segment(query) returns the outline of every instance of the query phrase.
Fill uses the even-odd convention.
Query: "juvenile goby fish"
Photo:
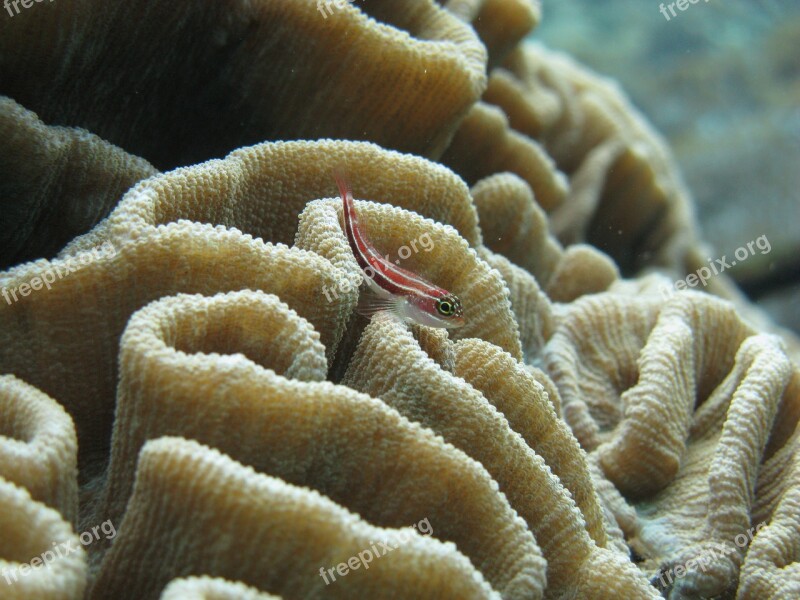
[[[338,172],[334,174],[342,198],[345,232],[350,247],[363,273],[368,287],[374,294],[361,309],[362,314],[369,314],[386,309],[404,320],[432,327],[445,328],[457,328],[464,324],[463,310],[459,298],[454,294],[429,282],[418,274],[402,268],[382,257],[367,238],[359,224],[355,209],[351,187],[345,176]]]

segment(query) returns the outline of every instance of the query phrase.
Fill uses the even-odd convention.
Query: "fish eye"
[[[445,316],[451,316],[454,312],[454,305],[450,301],[446,300],[440,300],[437,304],[437,309],[439,313]]]

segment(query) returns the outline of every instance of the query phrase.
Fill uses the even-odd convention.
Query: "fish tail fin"
[[[342,200],[342,211],[344,222],[344,231],[350,231],[358,228],[358,220],[355,211],[353,195],[349,177],[345,167],[342,164],[333,169],[333,176],[337,184]]]
[[[347,171],[344,166],[340,165],[333,169],[333,176],[337,184],[339,191],[344,203],[352,202],[353,198],[352,189]]]

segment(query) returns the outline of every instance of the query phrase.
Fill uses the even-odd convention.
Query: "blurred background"
[[[673,16],[664,2],[669,21],[660,10],[661,1],[651,0],[543,0],[543,21],[532,37],[553,48],[565,50],[592,69],[617,79],[636,106],[667,138],[693,196],[702,236],[712,247],[712,257],[733,256],[734,250],[765,234],[772,248],[766,255],[759,252],[726,271],[759,306],[771,313],[778,322],[800,333],[800,0],[700,0]]]

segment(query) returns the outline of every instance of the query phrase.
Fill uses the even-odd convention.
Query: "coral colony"
[[[0,278],[0,555],[0,597],[45,600],[241,597],[244,581],[258,593],[294,597],[462,599],[607,598],[657,600],[662,597],[786,600],[799,598],[800,341],[738,292],[730,275],[765,267],[786,253],[773,229],[733,233],[712,261],[670,148],[615,84],[563,53],[527,39],[542,17],[537,0],[383,2],[377,11],[337,1],[204,2],[83,0],[48,4],[17,19],[0,18],[0,204]],[[384,292],[425,301],[422,313],[458,323],[460,304],[423,286],[422,277],[457,294],[470,316],[453,332],[389,317],[384,311],[357,320],[356,296]],[[358,184],[356,201],[347,185],[332,199],[331,167],[345,164]]]

